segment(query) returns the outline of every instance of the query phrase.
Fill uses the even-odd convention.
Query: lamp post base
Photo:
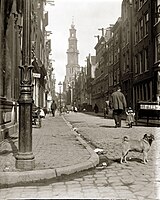
[[[16,168],[19,169],[27,170],[31,170],[35,168],[35,159],[32,153],[18,153],[18,155],[16,157]]]

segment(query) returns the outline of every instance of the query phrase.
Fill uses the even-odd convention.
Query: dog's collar
[[[145,143],[149,143],[146,139],[142,139]]]

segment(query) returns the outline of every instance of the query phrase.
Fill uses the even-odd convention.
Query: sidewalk
[[[66,121],[63,116],[56,115],[54,118],[48,115],[45,119],[42,120],[42,128],[33,128],[32,134],[33,138],[32,142],[33,150],[32,150],[35,157],[35,169],[31,171],[25,171],[19,170],[15,168],[15,156],[17,153],[18,141],[17,137],[11,137],[10,139],[6,139],[0,146],[0,187],[3,187],[15,185],[20,185],[24,183],[33,182],[56,178],[62,175],[75,173],[76,172],[91,168],[95,166],[99,163],[99,157],[83,139],[73,130],[71,125]]]

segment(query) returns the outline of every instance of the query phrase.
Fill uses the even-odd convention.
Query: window
[[[126,41],[128,45],[129,42],[129,26],[128,29],[126,33]]]
[[[145,49],[144,54],[144,71],[147,71],[148,69],[148,49]]]
[[[126,65],[129,65],[129,51],[127,51],[126,54]]]
[[[123,64],[122,68],[123,66],[122,70],[124,73],[126,64],[125,62],[126,58],[124,53],[123,58]]]
[[[125,47],[125,32],[125,28],[123,28],[123,32],[124,34],[122,34],[122,47]]]
[[[142,73],[142,63],[143,65],[142,60],[142,52],[140,52],[139,55],[139,73]]]
[[[113,72],[110,72],[109,75],[109,86],[112,86],[113,84]]]
[[[115,48],[114,53],[114,62],[115,64],[118,60],[118,55],[117,48]]]
[[[143,0],[139,0],[139,8],[141,8],[143,4]]]
[[[113,82],[114,80],[114,86],[116,84],[117,80],[116,81],[117,75],[117,71],[115,69],[114,74],[114,78]]]
[[[41,61],[42,59],[42,42],[40,40],[39,48],[40,56]]]
[[[135,12],[139,11],[138,10],[138,2],[139,1],[135,0],[134,5]]]
[[[149,18],[148,13],[146,13],[144,17],[144,35],[147,35],[148,34],[148,30]]]
[[[143,19],[140,19],[139,22],[139,39],[141,40],[143,37]]]
[[[158,35],[155,40],[155,59],[156,63],[158,61],[160,61],[160,35]]]
[[[146,84],[144,84],[142,85],[143,91],[143,100],[147,100],[146,95]]]
[[[135,28],[135,45],[138,41],[138,25],[136,23]]]
[[[109,87],[111,84],[111,77],[109,72]]]
[[[120,77],[119,76],[120,72],[118,67],[117,74],[117,84],[119,83],[119,79]]]
[[[111,85],[113,85],[113,72],[111,72]]]
[[[138,58],[136,54],[135,59],[135,67],[134,71],[135,69],[135,74],[139,73],[138,72]]]
[[[156,12],[155,23],[156,23],[160,21],[160,0],[155,0],[155,14]]]

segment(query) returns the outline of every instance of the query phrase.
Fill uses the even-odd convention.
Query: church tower
[[[72,21],[72,24],[70,30],[69,28],[70,34],[68,41],[67,59],[66,72],[66,88],[68,91],[68,87],[72,85],[73,86],[74,84],[75,76],[79,73],[80,69],[80,67],[78,63],[78,59],[79,51],[77,49],[77,45],[76,30],[74,25]]]

